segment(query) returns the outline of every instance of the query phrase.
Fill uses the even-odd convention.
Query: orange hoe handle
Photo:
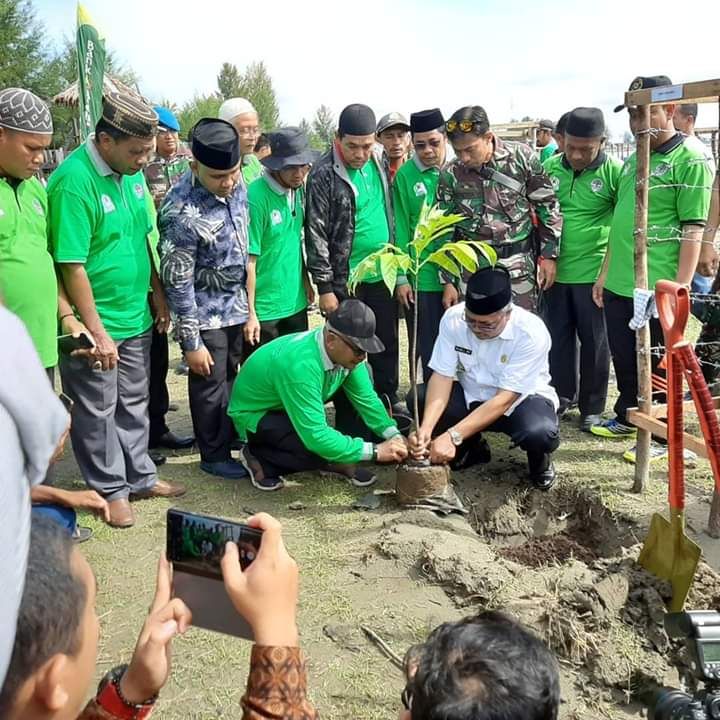
[[[670,511],[683,511],[685,506],[685,492],[683,446],[683,366],[676,346],[684,342],[684,334],[688,319],[690,306],[687,288],[670,281],[659,281],[656,285],[656,302],[660,321],[663,331],[666,349],[667,395],[667,428],[669,477],[668,490]]]

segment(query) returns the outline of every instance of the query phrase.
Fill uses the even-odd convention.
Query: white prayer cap
[[[251,102],[244,98],[237,97],[225,100],[220,107],[218,117],[223,120],[230,122],[239,115],[257,112]]]

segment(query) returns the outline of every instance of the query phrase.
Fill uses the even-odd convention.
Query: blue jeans
[[[56,522],[62,527],[71,535],[75,532],[77,520],[76,512],[73,509],[58,505],[50,504],[33,504],[32,509],[33,516],[44,516]]]

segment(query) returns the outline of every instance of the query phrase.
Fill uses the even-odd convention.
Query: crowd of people
[[[160,562],[157,595],[130,665],[110,672],[84,714],[77,715],[95,664],[97,637],[93,574],[70,538],[86,539],[73,511],[88,508],[119,529],[135,524],[132,500],[184,495],[184,485],[158,476],[164,449],[199,448],[201,472],[277,492],[292,472],[330,472],[363,489],[376,483],[373,463],[429,462],[464,470],[491,460],[486,432],[501,432],[526,453],[530,486],[548,491],[557,479],[552,457],[560,442],[559,419],[577,405],[580,429],[606,439],[633,439],[637,432],[626,414],[638,395],[634,328],[649,320],[653,346],[662,345],[660,325],[635,297],[633,266],[636,155],[621,163],[605,151],[606,122],[599,108],[579,107],[539,124],[536,148],[496,136],[483,106],[463,106],[447,118],[437,108],[377,117],[368,105],[350,104],[339,115],[336,138],[324,154],[315,152],[301,128],[284,127],[261,136],[257,111],[244,97],[225,100],[218,116],[197,121],[184,144],[173,112],[128,93],[106,92],[96,130],[43,182],[39,173],[54,130],[48,106],[29,90],[0,90],[0,347],[0,454],[6,510],[15,517],[0,533],[27,563],[6,570],[25,593],[5,596],[12,632],[5,633],[7,674],[0,698],[3,717],[146,717],[168,676],[170,641],[192,621],[181,601],[170,599],[169,567]],[[506,617],[490,613],[438,628],[407,657],[406,717],[489,717],[499,707],[511,718],[555,718],[558,704],[557,667],[545,646]],[[650,107],[649,286],[665,277],[708,294],[717,272],[718,182],[712,156],[692,132],[698,106],[667,103]],[[266,531],[257,561],[243,573],[230,545],[222,562],[228,594],[256,633],[243,716],[313,718],[294,621],[298,571],[283,547],[277,522],[263,514],[251,521]],[[428,262],[417,276],[404,272],[389,289],[378,266],[349,292],[349,277],[364,260],[389,243],[409,253],[422,208],[434,204],[461,220],[420,252],[422,260],[449,241],[485,241],[498,259],[458,278]],[[180,436],[167,425],[169,333],[178,341],[187,372],[193,435]],[[413,410],[400,395],[400,319],[408,330],[410,365],[418,367],[419,426],[408,432],[398,420]],[[87,492],[52,487],[52,466],[68,435]],[[613,418],[604,418],[612,359],[618,392]],[[667,76],[636,77],[632,90],[671,85]],[[634,135],[640,131],[640,109],[621,105]],[[325,321],[310,330],[307,310],[316,303]],[[712,312],[702,332],[706,338],[720,335]],[[653,460],[666,456],[664,445],[653,444]],[[53,394],[58,368],[63,402]],[[335,405],[334,423],[329,422],[326,404]]]

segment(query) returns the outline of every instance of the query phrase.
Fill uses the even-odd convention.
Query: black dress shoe
[[[491,458],[491,450],[486,440],[480,436],[475,436],[464,442],[458,447],[456,457],[450,462],[450,466],[453,471],[461,471],[469,468],[477,464],[484,464],[490,462]]]
[[[165,463],[167,459],[166,456],[155,450],[149,450],[149,456],[156,466],[159,466]]]
[[[161,447],[174,450],[184,449],[188,449],[192,447],[195,441],[194,436],[178,436],[170,430],[155,441],[150,444],[151,449]]]
[[[556,478],[556,471],[551,460],[545,470],[539,471],[531,472],[529,476],[530,483],[537,489],[543,491],[548,491],[554,485]]]

